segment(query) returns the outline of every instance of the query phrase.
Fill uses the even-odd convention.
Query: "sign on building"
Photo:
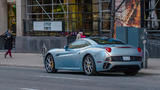
[[[62,31],[62,21],[34,21],[33,26],[33,30],[36,31]]]

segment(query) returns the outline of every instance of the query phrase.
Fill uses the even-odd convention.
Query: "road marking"
[[[89,79],[77,78],[73,78],[65,77],[61,77],[49,76],[39,76],[43,78],[48,78],[59,79],[63,79],[76,80],[85,80],[86,81],[91,79]]]
[[[20,90],[38,90],[38,89],[26,88],[20,88]]]

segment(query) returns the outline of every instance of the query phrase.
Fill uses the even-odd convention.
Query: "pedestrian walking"
[[[13,41],[13,37],[10,30],[7,30],[6,34],[5,32],[5,47],[7,50],[7,51],[4,56],[6,58],[8,54],[9,54],[9,55],[12,59],[12,55],[11,52],[13,44],[12,45]]]
[[[77,35],[76,40],[77,40],[81,38],[85,38],[87,36],[83,35],[83,32],[79,32]]]

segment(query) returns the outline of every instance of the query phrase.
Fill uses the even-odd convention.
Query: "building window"
[[[99,9],[99,0],[26,0],[26,17],[25,22],[24,20],[26,26],[25,31],[25,35],[55,35],[64,34],[64,32],[77,33],[80,31],[82,31],[87,35],[98,35],[99,29],[100,18],[99,13],[101,12]],[[63,28],[62,32],[58,32],[50,31],[52,32],[36,31],[36,33],[33,29],[33,22],[35,21],[62,21],[63,23]],[[104,29],[100,31],[110,30],[110,12],[104,12],[102,15],[101,19],[103,19],[102,24],[102,29]],[[102,4],[102,8],[108,10],[110,10],[111,6],[110,7],[110,2],[106,2]],[[106,0],[108,1],[110,0]]]

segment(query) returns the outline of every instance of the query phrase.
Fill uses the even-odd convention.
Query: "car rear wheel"
[[[88,75],[95,75],[96,73],[96,68],[94,60],[92,56],[91,55],[87,55],[87,57],[86,55],[83,61],[83,69],[85,74]]]
[[[124,74],[128,76],[134,76],[139,72],[137,71],[125,71]]]
[[[55,63],[52,55],[47,55],[47,56],[45,60],[45,68],[48,73],[58,72],[57,71],[55,68]]]

